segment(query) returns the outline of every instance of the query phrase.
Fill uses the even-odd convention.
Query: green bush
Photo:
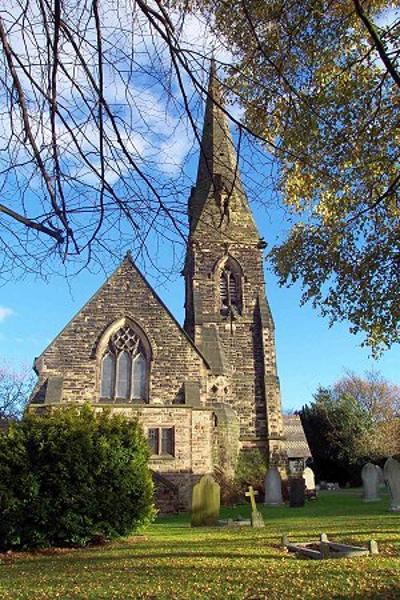
[[[264,482],[266,473],[268,466],[268,461],[266,453],[256,448],[251,449],[242,450],[239,455],[235,473],[235,485],[240,496],[242,496],[250,485],[255,489],[259,491],[260,495],[264,493]]]
[[[20,422],[12,424],[7,433],[0,435],[0,545],[1,549],[75,545],[83,545],[95,539],[108,538],[127,534],[150,521],[154,514],[152,478],[148,466],[148,447],[139,425],[121,416],[112,416],[107,412],[97,414],[88,406],[57,409],[45,415],[26,414]]]

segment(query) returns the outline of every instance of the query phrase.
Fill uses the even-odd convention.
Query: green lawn
[[[318,500],[298,509],[280,508],[262,509],[266,523],[266,529],[190,528],[188,515],[160,519],[141,536],[136,536],[102,547],[80,550],[68,550],[53,554],[21,554],[4,557],[0,566],[0,600],[85,599],[127,599],[131,598],[164,599],[295,599],[400,599],[400,514],[388,513],[388,498],[373,504],[362,504],[359,489],[350,491],[321,493]],[[379,542],[381,555],[374,557],[319,561],[300,560],[280,549],[280,536],[286,532],[292,540],[303,541],[316,538],[323,530],[331,539],[362,544],[373,538]],[[222,509],[222,516],[249,515],[249,507],[245,505],[234,509]]]

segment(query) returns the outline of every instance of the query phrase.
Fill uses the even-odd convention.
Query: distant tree
[[[366,460],[379,460],[390,455],[394,455],[400,452],[400,388],[384,379],[379,373],[372,371],[361,377],[349,372],[330,388],[319,388],[314,396],[314,401],[303,407],[300,414],[314,460],[314,466],[318,477],[324,479],[335,479],[342,483],[358,480],[360,468]]]
[[[356,445],[357,454],[377,460],[387,456],[400,454],[400,386],[390,383],[378,371],[368,371],[362,378],[349,370],[345,376],[334,385],[333,389],[335,396],[341,397],[346,396],[352,397],[368,416],[372,427],[358,438]]]
[[[319,388],[314,396],[314,401],[309,405],[304,406],[300,412],[301,419],[314,461],[313,465],[318,479],[334,481],[344,484],[349,481],[357,482],[360,464],[360,457],[358,453],[358,440],[364,433],[370,429],[370,420],[363,410],[351,396],[342,396],[336,397],[331,389]]]
[[[3,362],[0,366],[0,418],[6,419],[19,417],[27,403],[34,384],[34,378],[31,373],[31,370],[26,368],[15,369]]]
[[[247,489],[249,485],[251,485],[260,492],[263,492],[265,475],[268,465],[267,456],[259,449],[252,449],[241,452],[239,455],[238,461],[236,466],[234,480],[239,497],[242,496]]]
[[[398,2],[390,0],[306,0],[300,2],[245,0],[200,0],[193,4],[203,6],[215,23],[214,27],[234,51],[228,84],[245,107],[245,123],[278,161],[279,177],[278,185],[293,222],[286,240],[274,249],[270,255],[282,285],[300,280],[304,290],[303,301],[310,300],[332,319],[349,319],[353,332],[364,331],[370,346],[387,345],[400,339],[400,211],[399,137],[400,127],[400,16]]]

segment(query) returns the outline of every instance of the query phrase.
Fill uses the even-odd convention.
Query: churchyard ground
[[[190,515],[183,515],[160,518],[140,536],[134,536],[100,547],[34,553],[1,555],[0,574],[0,600],[53,600],[57,599],[80,600],[127,600],[131,598],[155,600],[178,599],[246,599],[250,600],[333,599],[385,600],[400,599],[400,515],[388,511],[389,501],[387,495],[379,502],[366,504],[361,501],[361,490],[347,490],[338,492],[321,492],[317,501],[310,502],[303,508],[260,508],[266,521],[266,529],[190,528]],[[281,535],[287,533],[292,541],[317,540],[319,532],[326,532],[332,540],[363,544],[372,538],[378,542],[380,550],[379,556],[318,561],[299,559],[285,553],[280,546]],[[249,505],[244,505],[231,509],[223,508],[221,517],[249,516]]]

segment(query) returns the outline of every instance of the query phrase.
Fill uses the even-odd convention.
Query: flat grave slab
[[[282,536],[282,545],[289,552],[293,552],[299,557],[303,557],[317,560],[343,558],[356,557],[374,555],[379,554],[378,545],[374,540],[370,540],[367,547],[333,542],[329,541],[326,534],[320,534],[320,541],[314,541],[298,543],[291,543],[287,535]]]
[[[220,520],[218,521],[218,525],[222,527],[241,527],[246,526],[251,527],[251,520],[249,519],[243,519],[239,518],[241,519],[226,519]]]

